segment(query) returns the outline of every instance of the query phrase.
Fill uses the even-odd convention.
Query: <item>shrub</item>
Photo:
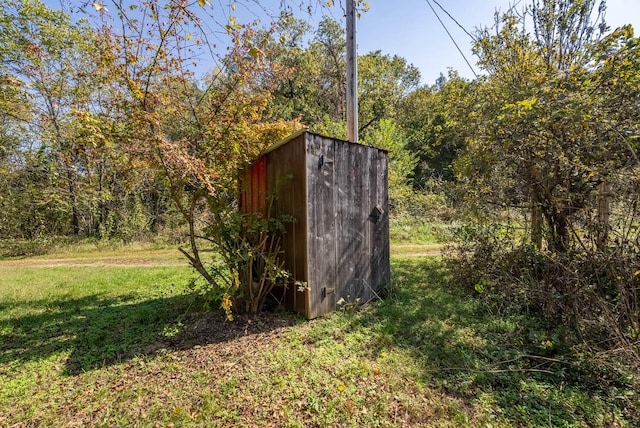
[[[539,314],[554,329],[569,327],[575,334],[580,344],[593,351],[622,353],[636,364],[640,364],[640,242],[637,238],[622,242],[620,238],[612,240],[613,245],[601,249],[596,245],[585,245],[557,253],[528,243],[520,229],[508,222],[504,223],[469,224],[458,228],[455,233],[455,243],[448,248],[447,262],[452,269],[454,284],[500,310],[530,311]]]

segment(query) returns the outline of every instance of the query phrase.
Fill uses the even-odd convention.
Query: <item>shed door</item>
[[[308,138],[307,159],[307,207],[308,229],[308,257],[309,305],[307,313],[307,318],[313,318],[334,310],[336,306],[336,237],[334,193],[334,157],[335,153],[334,140],[311,134],[307,134]]]

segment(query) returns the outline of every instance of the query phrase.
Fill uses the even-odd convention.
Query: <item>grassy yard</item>
[[[239,316],[230,323],[218,311],[205,311],[183,290],[193,273],[169,252],[141,251],[136,255],[118,251],[105,261],[105,254],[82,257],[82,262],[74,263],[76,256],[60,255],[0,262],[0,426],[321,426],[452,426],[639,426],[640,420],[637,398],[626,377],[603,384],[592,367],[564,361],[560,356],[535,354],[537,321],[523,316],[489,314],[475,300],[454,294],[447,286],[447,272],[437,257],[392,257],[393,286],[385,291],[386,300],[369,303],[360,309],[346,308],[310,323],[287,313],[266,314],[253,318]]]

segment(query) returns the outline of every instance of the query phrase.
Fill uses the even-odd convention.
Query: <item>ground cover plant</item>
[[[464,426],[638,426],[640,415],[631,379],[623,373],[605,373],[590,359],[572,360],[545,351],[540,321],[526,314],[494,314],[481,302],[450,290],[449,273],[438,257],[392,257],[393,286],[385,290],[385,299],[359,308],[348,306],[324,318],[308,322],[288,313],[270,313],[254,316],[240,315],[231,323],[220,310],[205,311],[183,290],[193,274],[186,264],[175,266],[172,255],[157,256],[149,249],[147,260],[167,260],[163,267],[143,265],[141,252],[130,258],[121,250],[120,266],[95,266],[88,255],[81,266],[60,266],[61,257],[47,256],[59,262],[48,267],[41,258],[0,261],[0,425],[64,426]]]

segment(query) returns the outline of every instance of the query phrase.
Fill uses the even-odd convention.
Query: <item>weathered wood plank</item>
[[[339,183],[336,189],[340,199],[336,204],[338,225],[338,242],[337,249],[339,263],[338,280],[340,293],[338,297],[353,303],[358,297],[359,283],[363,269],[362,258],[364,235],[361,218],[361,208],[363,197],[363,180],[362,176],[363,166],[362,151],[366,147],[346,142],[340,142],[341,156],[337,159],[340,163]]]
[[[307,182],[308,250],[309,256],[308,263],[310,294],[308,318],[314,318],[335,309],[336,287],[335,245],[336,235],[334,195],[334,140],[308,133],[307,142]]]
[[[370,171],[370,156],[374,149],[361,145],[355,148],[355,153],[357,157],[356,161],[359,166],[358,172],[358,179],[359,185],[356,189],[356,195],[354,203],[355,210],[353,227],[357,230],[357,237],[354,257],[355,259],[355,275],[351,297],[361,302],[368,301],[370,298],[369,288],[371,267],[369,261],[370,261],[369,220],[369,213],[371,182],[369,175]]]
[[[378,289],[378,269],[376,265],[376,236],[378,232],[377,225],[379,221],[378,208],[378,196],[379,190],[377,177],[379,164],[378,159],[378,150],[368,150],[369,164],[369,168],[367,174],[367,179],[369,183],[369,191],[367,205],[364,210],[366,217],[366,229],[368,230],[367,243],[367,253],[366,253],[368,269],[368,274],[363,283],[364,290],[363,293],[363,301],[367,301],[374,298]]]
[[[377,291],[383,286],[390,284],[391,279],[390,272],[390,255],[389,232],[389,207],[388,184],[388,156],[386,152],[382,151],[378,151],[377,156],[377,172],[375,176],[377,189],[377,202],[382,211],[378,220],[375,224],[375,232],[373,238],[373,250],[371,264],[375,271],[374,276],[377,278],[375,282]]]
[[[337,299],[340,300],[348,295],[348,287],[353,274],[353,260],[349,257],[350,251],[349,245],[352,240],[352,232],[349,226],[349,202],[351,198],[351,187],[346,184],[350,183],[351,175],[350,159],[347,151],[348,144],[342,141],[336,141],[335,169],[336,173],[336,182],[335,188],[336,196],[335,207],[336,211],[335,215],[336,227],[337,232],[336,241],[336,257],[337,261],[336,268]]]

